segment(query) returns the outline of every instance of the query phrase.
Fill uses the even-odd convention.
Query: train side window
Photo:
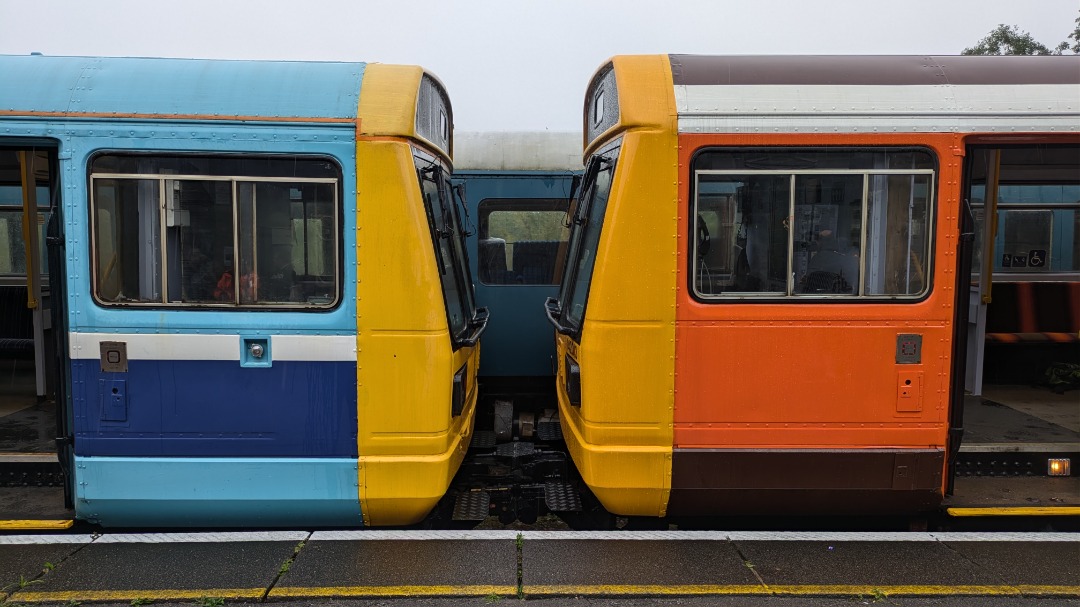
[[[172,156],[134,158],[107,155],[95,158],[91,176],[95,298],[104,305],[143,305],[324,308],[335,305],[340,298],[338,200],[340,181],[336,167],[322,159],[249,159]]]
[[[693,222],[691,240],[693,293],[702,298],[917,298],[929,289],[929,272],[934,162],[930,153],[918,150],[741,150],[704,152],[695,159]]]
[[[500,285],[558,285],[556,267],[561,251],[565,249],[570,230],[564,221],[567,207],[566,199],[485,199],[478,204],[479,223],[478,260],[479,278],[483,284]]]
[[[927,175],[869,175],[868,230],[865,295],[917,296],[928,288],[930,249],[930,202],[931,178]]]
[[[99,299],[108,303],[162,303],[162,271],[160,213],[159,197],[161,188],[158,181],[147,179],[124,179],[102,178],[94,181],[93,198],[94,239],[96,294]]]

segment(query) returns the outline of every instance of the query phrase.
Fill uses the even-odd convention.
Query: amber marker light
[[[1069,476],[1071,472],[1071,462],[1069,458],[1052,458],[1048,460],[1048,468],[1047,474],[1050,476]]]

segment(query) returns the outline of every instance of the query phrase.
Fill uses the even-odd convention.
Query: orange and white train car
[[[994,194],[1004,179],[1065,183],[1080,174],[1080,59],[1073,57],[811,57],[617,56],[597,72],[587,90],[584,119],[586,169],[558,297],[547,301],[547,314],[557,330],[559,407],[564,437],[583,479],[607,510],[620,515],[664,516],[775,513],[916,513],[938,507],[951,484],[951,463],[962,438],[963,369],[973,230],[971,208]]]

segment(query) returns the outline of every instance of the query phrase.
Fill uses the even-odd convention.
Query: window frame
[[[569,230],[565,219],[571,205],[569,199],[548,197],[520,198],[490,197],[482,200],[477,204],[477,220],[478,226],[477,235],[478,251],[480,241],[486,237],[491,239],[490,226],[490,215],[497,213],[509,213],[540,212],[557,214],[559,225],[565,237],[556,241],[560,247],[568,251],[569,241]],[[478,271],[478,279],[481,285],[499,287],[557,287],[559,282],[488,282],[483,279],[483,273]],[[559,275],[559,267],[553,270],[553,279]],[[525,241],[507,242],[507,246]],[[487,230],[482,230],[485,225]]]
[[[571,336],[575,341],[579,341],[584,328],[588,302],[595,270],[596,250],[592,257],[588,270],[589,279],[581,298],[582,304],[580,317],[575,321],[570,321],[570,305],[576,299],[581,249],[590,220],[593,216],[593,208],[596,203],[596,194],[599,175],[602,171],[611,171],[596,234],[596,245],[598,249],[603,233],[603,227],[615,185],[623,139],[619,138],[593,153],[588,160],[576,204],[568,206],[568,219],[572,226],[568,237],[567,252],[558,294],[555,300],[558,306],[558,330]],[[574,212],[573,216],[569,215],[570,210]]]
[[[135,154],[120,149],[98,152],[87,160],[87,207],[89,214],[89,269],[92,299],[97,305],[110,308],[209,310],[214,311],[247,311],[284,310],[306,312],[326,312],[338,308],[343,300],[344,276],[344,195],[344,175],[336,158],[320,154],[209,154],[162,151]],[[290,302],[242,303],[240,295],[240,281],[236,277],[240,263],[241,234],[239,184],[251,184],[253,195],[256,187],[263,183],[323,184],[332,185],[333,199],[333,298],[327,303]],[[229,301],[169,302],[169,249],[165,233],[167,222],[166,184],[171,181],[196,181],[228,183],[231,194],[232,241],[234,298]],[[161,256],[160,301],[108,301],[100,296],[98,224],[95,180],[109,179],[117,181],[156,181],[158,196],[158,251]],[[230,174],[203,174],[94,171],[94,164],[102,158],[110,156],[145,160],[190,158],[210,162],[217,160],[297,160],[330,163],[335,177],[288,177]]]
[[[486,314],[480,312],[476,305],[467,246],[465,241],[466,233],[459,210],[467,208],[464,201],[455,196],[450,171],[440,160],[414,146],[412,154],[418,188],[424,208],[432,243],[434,257],[440,278],[440,291],[443,297],[447,324],[454,350],[470,345],[470,334],[474,334],[478,325]],[[448,277],[456,288],[456,305],[461,307],[463,325],[459,328],[455,327],[450,313],[451,305],[446,281]],[[437,200],[430,200],[424,189],[424,180],[429,180],[434,184]],[[444,258],[439,240],[443,238],[452,239],[448,246],[450,257],[448,264]],[[447,277],[445,269],[450,269],[453,276]],[[447,218],[452,223],[447,226]]]
[[[940,167],[937,155],[932,148],[920,146],[821,146],[792,148],[781,147],[747,148],[706,147],[696,151],[690,164],[690,182],[687,244],[687,288],[692,300],[705,304],[804,304],[827,303],[854,304],[885,303],[918,303],[928,298],[934,289],[933,274],[935,266],[937,214],[939,207],[938,176]],[[701,292],[698,285],[697,220],[699,209],[699,184],[701,175],[762,176],[790,176],[788,184],[786,266],[787,283],[785,293],[747,291],[712,294]],[[829,176],[862,175],[859,257],[859,278],[858,293],[798,293],[794,274],[795,246],[795,229],[789,224],[797,220],[796,203],[798,177],[808,175]],[[870,211],[871,177],[892,175],[915,176],[928,175],[926,223],[926,255],[924,286],[919,293],[904,295],[864,294],[866,281],[868,241],[867,227]],[[803,152],[846,153],[867,152],[922,152],[930,157],[933,168],[913,169],[852,169],[830,168],[818,169],[798,168],[776,169],[697,169],[698,161],[703,154],[745,152],[787,154]]]

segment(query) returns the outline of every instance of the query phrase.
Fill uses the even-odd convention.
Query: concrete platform
[[[760,581],[733,543],[723,541],[681,540],[655,541],[620,541],[577,539],[548,540],[531,534],[522,544],[522,576],[523,590],[527,595],[564,594],[579,594],[585,589],[600,587],[648,587],[718,585],[753,588],[760,585]]]
[[[268,594],[270,598],[317,596],[441,595],[460,596],[516,595],[518,588],[518,553],[515,540],[503,539],[468,541],[433,539],[426,541],[344,539],[364,536],[348,533],[325,533],[307,541],[291,567]]]
[[[7,590],[0,602],[23,603],[190,601],[204,597],[253,602],[277,600],[320,602],[325,600],[462,597],[493,602],[503,598],[603,597],[647,598],[668,596],[726,598],[737,597],[875,599],[914,597],[980,597],[984,600],[1042,598],[1080,600],[1080,534],[675,532],[458,532],[360,531],[74,536],[0,536],[0,561]]]

